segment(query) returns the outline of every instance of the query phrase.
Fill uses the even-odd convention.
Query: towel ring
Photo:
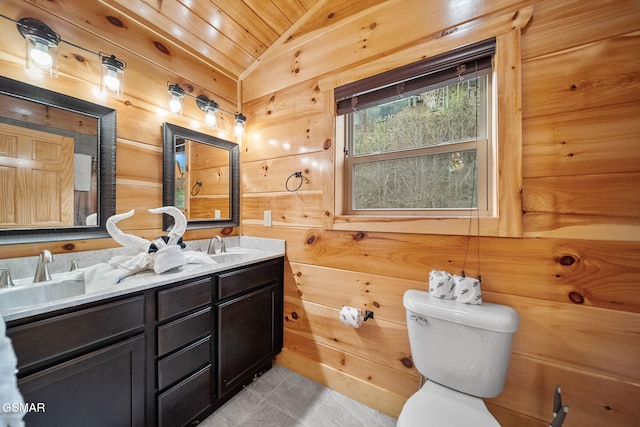
[[[297,171],[290,175],[287,179],[285,185],[287,191],[292,192],[298,191],[301,187],[304,181],[304,179],[301,171]],[[293,189],[289,188],[289,184],[290,180],[295,177],[300,179],[300,181],[297,187]]]
[[[196,181],[196,182],[191,189],[191,196],[195,196],[199,193],[201,189],[203,184],[202,181]]]

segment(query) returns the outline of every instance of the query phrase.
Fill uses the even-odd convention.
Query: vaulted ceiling
[[[307,14],[314,12],[313,7],[318,3],[328,3],[322,0],[103,0],[101,1],[126,16],[137,21],[159,35],[185,48],[193,54],[208,62],[230,77],[237,78],[300,20]]]
[[[181,46],[197,57],[211,63],[215,69],[237,80],[267,52],[295,39],[315,32],[387,0],[112,0],[99,0],[103,3],[154,31],[159,35]]]

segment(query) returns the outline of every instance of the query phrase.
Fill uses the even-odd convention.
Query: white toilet
[[[517,312],[509,307],[496,304],[467,305],[450,300],[433,299],[427,291],[407,290],[402,300],[406,310],[408,332],[413,360],[418,371],[428,379],[420,389],[407,400],[398,419],[397,427],[490,427],[501,426],[488,410],[482,399],[496,396],[503,390],[510,356],[512,336],[518,330],[519,320]]]

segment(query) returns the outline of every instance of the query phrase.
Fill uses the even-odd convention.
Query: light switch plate
[[[272,212],[270,211],[264,211],[264,226],[269,227],[273,226],[272,225]]]

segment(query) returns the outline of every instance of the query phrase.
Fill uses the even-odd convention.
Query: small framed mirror
[[[173,124],[165,123],[163,129],[164,156],[163,167],[163,205],[168,206],[175,206],[183,212],[188,222],[187,229],[234,227],[239,225],[239,148],[238,144]],[[173,224],[173,218],[165,214],[163,221],[163,227],[166,232]]]

